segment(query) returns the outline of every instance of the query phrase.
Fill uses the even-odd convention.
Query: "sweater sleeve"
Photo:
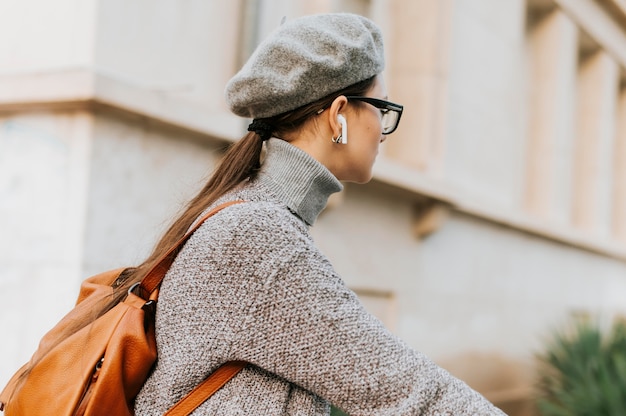
[[[254,301],[249,303],[232,351],[236,359],[246,360],[326,399],[349,414],[360,415],[498,415],[504,414],[464,383],[452,376],[425,356],[409,347],[385,328],[380,321],[365,311],[354,293],[348,289],[327,260],[314,245],[306,230],[294,215],[282,212],[256,212],[255,216],[262,215],[263,221],[253,221],[238,229],[239,250],[245,251],[254,258],[254,270],[245,288]]]

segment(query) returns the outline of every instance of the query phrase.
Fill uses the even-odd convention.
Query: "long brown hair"
[[[245,180],[254,178],[259,170],[262,145],[262,140],[256,132],[249,132],[238,141],[230,146],[223,156],[221,161],[206,184],[200,191],[187,205],[181,215],[177,217],[158,242],[149,257],[137,267],[127,269],[124,273],[123,283],[114,289],[110,299],[103,308],[81,322],[77,322],[62,338],[68,337],[73,333],[88,325],[123,300],[131,286],[141,281],[156,263],[188,230],[201,213],[220,197],[234,188]],[[342,95],[364,95],[374,86],[375,76],[343,89],[295,110],[262,120],[273,128],[273,133],[278,136],[296,130],[312,117],[329,107],[336,98]],[[353,105],[362,105],[358,101]]]

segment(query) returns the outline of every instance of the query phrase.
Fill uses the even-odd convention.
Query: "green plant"
[[[598,325],[586,320],[576,322],[571,331],[558,332],[544,353],[539,356],[539,374],[537,406],[541,415],[548,416],[609,416],[626,415],[626,323],[622,320],[617,320],[605,334]]]

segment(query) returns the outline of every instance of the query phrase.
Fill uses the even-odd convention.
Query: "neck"
[[[330,195],[343,189],[342,185],[328,169],[305,150],[277,138],[272,138],[266,142],[267,154],[259,173],[259,180],[274,192],[288,207],[308,224],[312,225],[319,214],[325,206]]]

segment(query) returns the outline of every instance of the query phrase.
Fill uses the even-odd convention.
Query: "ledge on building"
[[[211,109],[184,97],[179,97],[159,91],[155,91],[107,76],[87,68],[79,68],[54,71],[0,75],[0,113],[34,110],[95,108],[102,107],[111,108],[138,115],[219,140],[232,142],[241,136],[243,125],[242,119],[233,115],[229,111]]]
[[[449,183],[431,178],[427,175],[409,167],[396,163],[380,155],[374,167],[374,180],[412,195],[432,200],[432,204],[438,204],[450,208],[454,211],[462,213],[548,240],[556,242],[619,260],[626,261],[626,247],[621,243],[609,240],[563,225],[546,220],[533,217],[522,211],[506,206],[499,206],[493,202],[478,198],[453,186]]]

